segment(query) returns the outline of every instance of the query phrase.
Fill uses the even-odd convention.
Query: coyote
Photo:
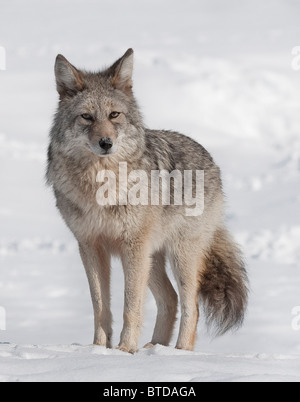
[[[138,343],[143,321],[143,313],[147,287],[151,290],[156,300],[158,311],[153,337],[147,347],[159,344],[168,346],[172,337],[178,309],[178,296],[166,273],[166,260],[170,262],[178,287],[181,309],[180,331],[176,347],[180,349],[193,350],[195,345],[200,303],[208,325],[216,335],[221,335],[230,330],[239,328],[243,322],[248,299],[247,276],[240,250],[233,240],[224,223],[224,197],[219,169],[208,152],[194,140],[175,132],[150,130],[146,128],[132,90],[133,60],[133,49],[129,50],[110,67],[99,72],[93,73],[77,69],[61,55],[57,56],[55,67],[56,82],[60,100],[50,136],[48,155],[47,182],[53,188],[60,213],[77,240],[81,257],[89,282],[94,310],[95,326],[94,344],[112,348],[112,318],[110,302],[110,282],[111,256],[118,256],[122,261],[125,279],[124,324],[118,349],[134,354],[138,349]],[[122,187],[118,164],[127,162],[128,174],[133,171],[145,171],[150,176],[152,171],[204,171],[204,211],[198,216],[186,216],[185,205],[134,205],[121,203],[117,197],[116,205],[98,205],[97,194],[100,185],[97,179],[99,172],[111,171],[117,179],[117,187]],[[195,187],[195,179],[189,186]]]

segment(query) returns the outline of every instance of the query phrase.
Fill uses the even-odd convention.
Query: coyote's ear
[[[133,49],[128,49],[124,56],[119,59],[109,70],[112,78],[112,86],[125,92],[131,92],[132,87],[133,83],[132,81],[133,69],[134,53]]]
[[[64,56],[58,55],[56,59],[55,68],[55,74],[56,78],[57,90],[60,95],[61,100],[62,99],[67,96],[74,96],[78,92],[84,90],[84,83],[82,73],[78,70],[71,64],[68,61]]]

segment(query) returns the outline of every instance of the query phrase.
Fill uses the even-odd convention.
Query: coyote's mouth
[[[101,158],[107,158],[116,154],[117,152],[117,147],[115,146],[108,150],[104,150],[99,147],[88,144],[88,149],[95,155]]]
[[[99,155],[101,158],[105,158],[111,156],[115,154],[115,152],[105,152],[104,154],[100,153]]]

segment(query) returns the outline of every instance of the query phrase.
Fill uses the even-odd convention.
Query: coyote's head
[[[96,157],[101,158],[113,158],[119,160],[126,160],[135,156],[144,148],[144,130],[141,116],[132,91],[133,55],[133,50],[129,49],[124,56],[114,63],[111,67],[96,73],[92,73],[77,69],[61,55],[56,58],[55,70],[57,89],[60,96],[60,101],[51,135],[52,139],[52,152],[59,151],[74,158]]]

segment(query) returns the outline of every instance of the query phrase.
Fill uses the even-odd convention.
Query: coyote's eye
[[[115,119],[120,116],[121,113],[117,112],[112,112],[109,116],[110,119]]]
[[[89,121],[93,121],[94,120],[92,116],[88,114],[82,114],[81,117],[85,120]]]

